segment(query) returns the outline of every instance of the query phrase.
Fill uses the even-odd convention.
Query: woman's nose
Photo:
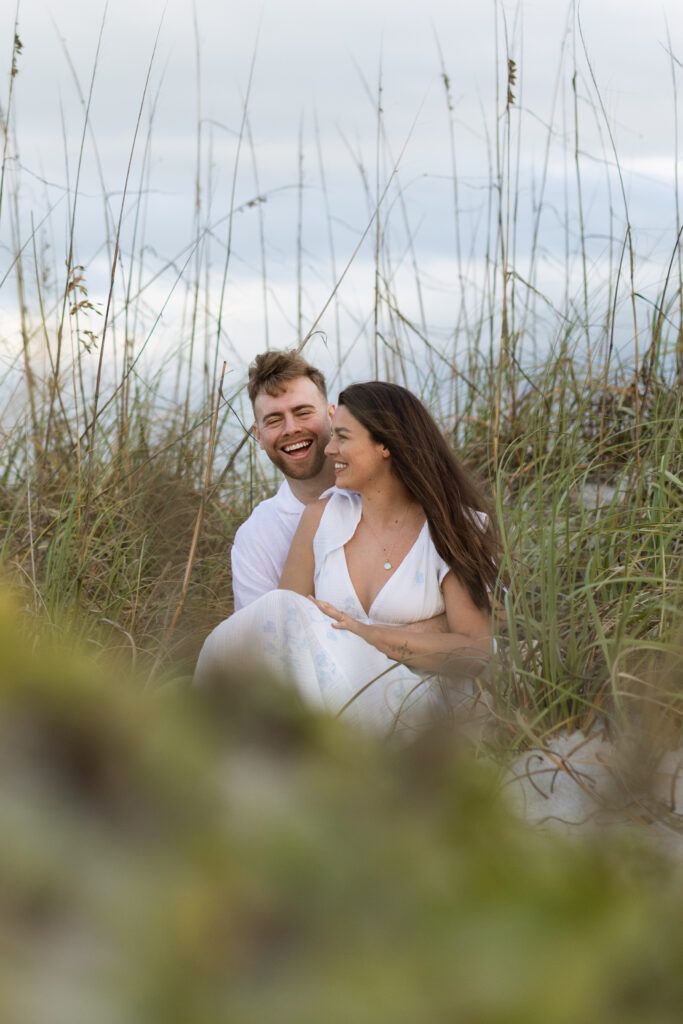
[[[329,455],[335,454],[337,449],[336,450],[336,445],[332,437],[327,444],[324,449],[324,454]]]

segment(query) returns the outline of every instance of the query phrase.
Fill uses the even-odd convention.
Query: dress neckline
[[[412,554],[421,538],[426,528],[428,528],[428,522],[426,518],[412,545],[390,575],[381,586],[373,598],[367,610],[365,608],[358,595],[350,575],[346,554],[345,545],[354,537],[360,518],[359,514],[354,531],[342,547],[343,560],[350,587],[356,600],[364,615],[369,619],[373,608],[389,584],[393,581]]]

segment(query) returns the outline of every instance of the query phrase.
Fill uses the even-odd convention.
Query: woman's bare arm
[[[445,633],[449,632],[447,616],[445,612],[427,619],[420,620],[406,624],[403,628],[411,632],[420,632]]]
[[[314,578],[314,566],[313,539],[316,532],[325,507],[329,499],[325,499],[306,506],[302,514],[299,525],[294,535],[279,583],[279,589],[286,589],[307,596],[313,592]]]
[[[442,589],[446,606],[447,632],[416,631],[404,626],[397,627],[362,623],[339,611],[325,602],[316,602],[321,609],[333,619],[333,626],[355,632],[391,659],[407,663],[413,668],[430,671],[478,672],[491,653],[491,615],[486,611],[476,608],[466,588],[449,572],[443,580]]]

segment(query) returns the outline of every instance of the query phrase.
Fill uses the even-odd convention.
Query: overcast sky
[[[457,318],[453,302],[455,230],[451,145],[441,60],[450,82],[459,193],[459,225],[473,281],[485,255],[485,223],[496,131],[505,110],[505,59],[512,56],[518,67],[513,124],[512,168],[519,198],[517,222],[519,261],[529,248],[546,151],[543,286],[552,290],[566,252],[566,211],[574,218],[573,139],[572,74],[576,74],[585,211],[596,269],[607,251],[601,238],[624,231],[625,217],[616,174],[604,170],[613,159],[611,133],[624,176],[629,213],[645,268],[643,286],[656,288],[675,240],[674,176],[676,123],[673,83],[683,61],[683,4],[678,1],[592,0],[579,6],[581,37],[570,4],[556,0],[505,4],[422,0],[346,0],[345,4],[303,0],[265,0],[262,6],[209,0],[112,0],[108,9],[92,0],[21,0],[18,16],[21,43],[12,112],[19,161],[11,167],[12,182],[19,182],[21,244],[37,224],[38,243],[52,251],[56,276],[64,264],[66,232],[83,126],[83,112],[74,75],[87,96],[104,17],[90,119],[112,218],[117,216],[145,81],[150,78],[134,157],[122,241],[126,253],[144,237],[134,211],[144,212],[145,329],[150,329],[176,280],[180,282],[153,333],[158,352],[170,352],[185,286],[191,286],[195,178],[199,151],[202,225],[211,231],[201,257],[213,266],[212,293],[215,299],[223,268],[237,141],[248,91],[249,124],[236,175],[233,244],[225,318],[226,354],[246,360],[264,345],[292,344],[298,332],[297,244],[302,237],[303,329],[310,325],[348,258],[368,223],[378,179],[382,189],[400,152],[399,175],[385,201],[387,231],[392,223],[397,251],[407,251],[408,236],[424,279],[429,324],[445,337]],[[104,301],[108,271],[104,206],[93,141],[89,135],[85,145],[75,237],[77,261],[85,266],[92,298]],[[345,345],[371,309],[373,249],[370,236],[342,289]],[[7,2],[0,11],[0,103],[6,108],[15,9]],[[16,328],[16,295],[9,278],[0,291],[0,327],[8,339]],[[15,243],[5,202],[0,225],[0,280],[10,265]],[[380,82],[384,132],[378,169],[376,100]],[[405,283],[405,309],[417,317],[415,288]],[[267,277],[268,338],[263,313],[264,260]],[[152,138],[149,162],[142,161],[148,129]],[[171,260],[174,270],[154,277]],[[138,207],[141,187],[148,198]]]

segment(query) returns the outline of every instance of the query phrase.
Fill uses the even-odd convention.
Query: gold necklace
[[[390,556],[390,551],[395,547],[395,543],[388,549],[378,538],[374,530],[363,516],[361,512],[361,517],[374,538],[381,548],[384,554],[385,560],[382,567],[387,571],[391,570],[393,566]],[[407,521],[410,512],[410,508],[408,508],[405,513],[398,531],[399,536]]]

